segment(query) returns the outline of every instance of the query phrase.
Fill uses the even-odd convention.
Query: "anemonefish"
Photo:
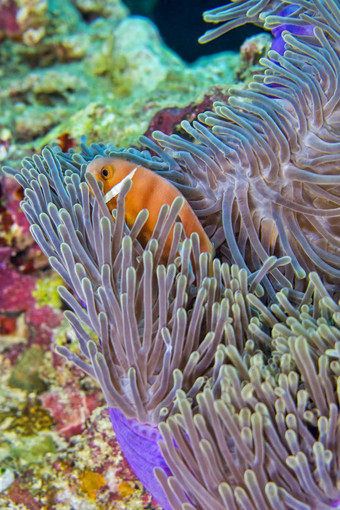
[[[138,238],[144,247],[152,235],[161,208],[163,204],[171,205],[176,197],[183,196],[177,188],[164,178],[147,168],[122,159],[105,157],[95,159],[88,164],[86,171],[92,174],[96,180],[102,182],[105,201],[110,211],[117,207],[117,196],[120,191],[125,180],[131,179],[132,185],[125,199],[125,221],[130,229],[133,225],[140,210],[148,208],[149,216]],[[213,246],[194,212],[186,200],[179,214],[187,238],[195,231],[199,236],[201,253],[206,252],[213,253]],[[161,258],[163,263],[167,261],[171,246],[173,233],[172,229],[167,240]]]

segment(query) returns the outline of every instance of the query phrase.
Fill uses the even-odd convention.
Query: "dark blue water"
[[[132,14],[138,14],[146,16],[153,20],[158,27],[161,34],[167,45],[188,62],[196,60],[199,56],[211,54],[227,50],[231,50],[238,51],[240,46],[246,38],[263,30],[252,25],[246,25],[234,30],[230,33],[223,36],[212,42],[202,45],[197,42],[198,38],[208,29],[212,28],[212,25],[204,22],[202,17],[202,13],[207,10],[229,3],[230,1],[210,0],[124,0],[124,2],[129,8]]]

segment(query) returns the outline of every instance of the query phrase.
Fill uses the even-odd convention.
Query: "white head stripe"
[[[118,195],[122,188],[124,183],[127,179],[132,179],[138,167],[135,167],[130,173],[119,182],[110,189],[104,196],[105,203],[107,203],[113,198]]]

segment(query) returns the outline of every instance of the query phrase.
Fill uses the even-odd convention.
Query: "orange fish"
[[[103,157],[92,160],[87,167],[87,172],[91,173],[97,180],[103,183],[104,198],[110,212],[117,207],[117,196],[125,180],[131,179],[132,185],[125,199],[125,221],[130,229],[133,225],[140,210],[148,209],[149,215],[138,238],[144,247],[151,237],[161,208],[164,203],[171,206],[176,197],[183,196],[177,188],[164,178],[151,170],[128,161],[116,158]],[[206,252],[213,253],[213,246],[194,212],[186,200],[179,214],[187,238],[195,231],[199,236],[201,253]],[[165,244],[162,256],[162,262],[166,262],[171,248],[173,233],[172,229]]]

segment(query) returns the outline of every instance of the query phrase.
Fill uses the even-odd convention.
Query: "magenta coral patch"
[[[25,311],[33,306],[35,302],[34,298],[32,296],[32,292],[34,289],[36,284],[36,280],[34,277],[27,275],[23,275],[2,263],[0,266],[0,310],[5,311],[13,311],[20,312]]]
[[[17,8],[16,2],[13,0],[8,0],[8,1],[0,3],[0,30],[3,30],[6,34],[10,35],[14,35],[19,33],[20,29],[19,25],[16,20]]]
[[[73,386],[64,388],[62,393],[51,391],[43,393],[40,397],[45,408],[50,410],[51,413],[57,424],[57,428],[60,434],[67,438],[71,437],[82,432],[84,428],[86,420],[90,415],[90,411],[88,407],[85,394]]]

